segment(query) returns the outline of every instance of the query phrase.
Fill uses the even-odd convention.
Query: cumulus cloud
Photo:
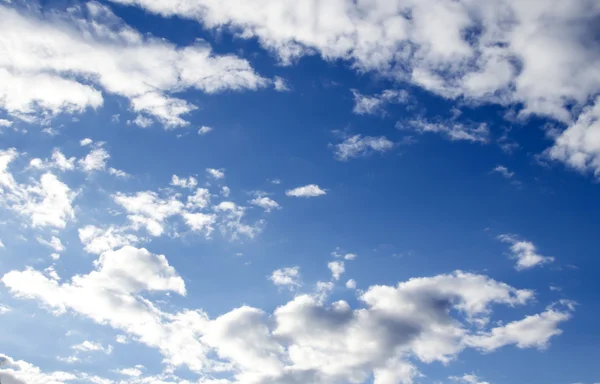
[[[371,136],[363,136],[358,134],[345,139],[340,143],[334,145],[335,154],[337,159],[341,161],[346,161],[352,158],[369,155],[373,153],[383,153],[389,151],[394,148],[394,143],[384,136],[375,137]]]
[[[197,181],[194,177],[190,176],[187,178],[181,178],[176,175],[173,175],[171,181],[171,185],[183,188],[193,189],[198,185]]]
[[[345,267],[344,262],[340,261],[333,261],[328,263],[328,267],[330,270],[332,274],[333,279],[335,280],[339,280],[341,276],[345,271]]]
[[[514,259],[518,261],[515,267],[518,270],[530,269],[536,266],[540,266],[554,261],[554,257],[544,256],[538,253],[535,245],[531,242],[524,240],[520,240],[516,235],[508,234],[504,234],[497,237],[503,242],[511,244],[510,250]]]
[[[354,105],[353,112],[360,115],[369,114],[369,115],[380,114],[385,114],[385,107],[389,104],[407,103],[408,97],[408,93],[403,90],[384,90],[381,94],[368,96],[362,94],[356,90],[352,90],[354,98]]]
[[[474,374],[466,374],[464,375],[459,377],[457,376],[453,376],[449,377],[449,379],[459,383],[470,384],[490,384],[490,383],[482,381],[481,382],[479,377]]]
[[[68,14],[57,11],[42,14],[29,9],[16,10],[4,5],[0,5],[0,21],[10,33],[4,34],[0,43],[0,93],[0,108],[20,118],[50,117],[59,113],[74,113],[103,106],[103,92],[128,98],[134,112],[147,114],[167,127],[175,127],[188,124],[181,116],[197,108],[184,100],[174,97],[173,93],[190,88],[212,93],[228,90],[256,89],[268,85],[269,81],[256,74],[248,62],[233,55],[214,55],[207,43],[199,42],[189,46],[176,47],[165,40],[143,35],[127,25],[106,7],[95,1],[69,9]]]
[[[300,276],[300,268],[297,266],[279,269],[272,272],[271,276],[269,278],[275,285],[280,286],[287,287],[293,289],[301,285]]]
[[[183,281],[164,256],[154,255],[145,250],[126,246],[119,250],[100,254],[95,270],[86,275],[76,275],[67,283],[61,284],[32,269],[9,272],[1,279],[13,296],[38,300],[58,315],[70,310],[102,324],[106,324],[147,345],[159,349],[168,364],[189,367],[192,371],[205,373],[229,371],[232,377],[224,383],[248,384],[312,382],[321,383],[365,382],[373,374],[377,383],[409,381],[420,374],[409,356],[427,364],[436,361],[447,363],[467,347],[490,352],[505,345],[515,345],[520,348],[545,347],[551,338],[560,333],[559,325],[571,316],[573,306],[568,303],[558,304],[539,314],[488,329],[486,327],[493,306],[502,304],[511,306],[528,304],[533,298],[533,292],[514,288],[481,275],[462,272],[407,280],[395,286],[375,285],[360,293],[361,305],[354,310],[345,300],[326,304],[326,284],[313,295],[302,294],[277,308],[270,314],[256,308],[241,306],[212,320],[200,310],[185,310],[173,313],[163,311],[141,296],[144,291],[186,293]],[[274,283],[284,287],[299,287],[299,267],[291,267],[274,271],[270,278]],[[471,324],[476,321],[481,325],[475,331]]]
[[[93,225],[88,225],[78,229],[79,238],[83,245],[86,252],[99,255],[107,251],[111,251],[115,249],[120,248],[126,245],[135,245],[139,240],[136,235],[126,233],[122,228],[111,226],[106,229],[99,228]]]
[[[80,145],[83,146],[87,146],[93,143],[93,140],[89,138],[85,138],[81,140],[80,141]]]
[[[512,178],[515,174],[514,172],[510,171],[509,170],[507,167],[501,165],[497,165],[492,171],[493,172],[498,173],[505,178],[508,179]]]
[[[54,236],[52,236],[50,240],[50,241],[44,239],[40,237],[37,237],[37,241],[41,244],[51,248],[52,249],[56,252],[61,252],[65,250],[65,248],[60,239]]]
[[[200,135],[205,135],[214,130],[212,129],[214,128],[207,126],[203,126],[199,128],[198,133]]]
[[[264,196],[258,196],[250,201],[249,203],[264,209],[266,213],[267,212],[271,212],[272,210],[276,210],[281,208],[279,204],[274,200],[268,197]]]
[[[316,184],[307,185],[288,190],[285,192],[287,196],[296,197],[302,197],[306,198],[311,197],[316,197],[326,195],[326,190],[322,189]]]
[[[488,126],[484,123],[479,124],[467,123],[462,123],[454,121],[440,122],[433,122],[426,119],[419,119],[406,122],[398,122],[396,125],[397,128],[403,130],[411,130],[420,134],[427,133],[437,133],[442,135],[452,141],[466,141],[484,144],[488,143],[490,134]]]
[[[82,170],[89,173],[96,171],[101,171],[105,169],[107,161],[110,157],[109,153],[103,148],[96,148],[91,151],[83,158],[78,161],[78,163]]]
[[[108,345],[107,348],[100,343],[96,342],[91,342],[86,340],[81,343],[71,346],[72,349],[79,352],[103,352],[107,354],[112,353],[112,346]]]
[[[223,179],[225,176],[224,170],[222,169],[207,168],[206,171],[208,174],[210,176],[215,179]]]

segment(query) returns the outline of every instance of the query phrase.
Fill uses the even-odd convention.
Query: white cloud
[[[0,240],[0,249],[4,249],[5,247],[4,243]]]
[[[291,90],[289,85],[287,81],[279,76],[275,76],[273,84],[276,91],[283,92],[289,91]]]
[[[499,173],[501,175],[505,178],[508,179],[512,178],[515,174],[514,172],[510,171],[509,170],[507,167],[501,165],[497,165],[492,171],[493,172]]]
[[[335,154],[338,160],[346,161],[352,158],[369,155],[376,152],[379,153],[383,153],[389,151],[394,148],[394,143],[383,136],[376,137],[368,136],[355,135],[345,139],[341,143],[334,145]]]
[[[80,145],[83,146],[87,146],[93,143],[93,140],[89,138],[85,138],[81,140],[80,141]]]
[[[169,128],[188,124],[181,116],[197,108],[184,100],[171,97],[172,93],[191,88],[213,93],[228,90],[256,89],[268,85],[268,81],[256,74],[247,61],[232,55],[215,55],[207,44],[198,42],[194,45],[178,48],[165,40],[143,35],[125,24],[106,7],[94,2],[70,8],[68,13],[55,12],[40,14],[32,9],[16,11],[5,6],[0,7],[0,23],[11,30],[10,36],[4,33],[0,46],[0,76],[0,107],[18,117],[55,115],[62,112],[75,113],[90,108],[99,108],[103,103],[102,91],[128,98],[134,112],[148,114]],[[23,90],[16,94],[15,89]]]
[[[52,236],[50,241],[48,241],[40,237],[37,237],[37,241],[41,244],[51,248],[56,252],[61,252],[65,250],[65,248],[60,239],[54,236]]]
[[[222,169],[207,168],[206,171],[212,178],[217,179],[223,179],[225,176],[224,170]]]
[[[551,159],[561,161],[576,170],[583,173],[592,172],[598,179],[600,176],[600,141],[597,133],[600,129],[600,96],[595,101],[594,105],[584,109],[575,122],[571,123],[555,140],[555,144],[544,153]]]
[[[208,189],[202,188],[197,188],[193,195],[189,195],[187,199],[186,207],[190,209],[202,209],[208,206],[210,202],[211,195]]]
[[[171,181],[171,185],[179,187],[184,188],[192,189],[196,187],[198,183],[196,179],[194,177],[190,176],[187,178],[181,178],[176,175],[173,175]]]
[[[61,371],[56,371],[49,373],[42,372],[40,368],[22,360],[16,360],[4,354],[0,354],[0,371],[3,383],[8,384],[62,384],[77,378],[74,374]]]
[[[126,368],[115,370],[115,372],[125,376],[134,377],[136,378],[142,376],[143,372],[138,368],[135,367],[131,368]]]
[[[338,280],[339,280],[341,276],[345,271],[345,267],[344,262],[340,261],[333,261],[328,263],[328,267],[330,270],[332,274],[333,279]]]
[[[214,130],[212,129],[214,128],[207,126],[201,126],[198,131],[198,134],[201,135],[205,135]]]
[[[57,169],[61,171],[69,171],[75,169],[75,157],[66,158],[66,156],[58,149],[54,149],[50,159],[43,160],[38,158],[31,159],[29,164],[29,168],[34,169],[42,170],[47,169]]]
[[[158,236],[162,235],[167,218],[181,213],[183,208],[183,204],[173,196],[163,199],[158,196],[155,192],[148,191],[140,192],[133,195],[127,195],[122,193],[118,193],[113,196],[114,201],[123,207],[128,214],[128,218],[135,228],[145,228],[151,236]]]
[[[109,167],[108,169],[108,173],[118,178],[125,179],[127,179],[131,177],[131,175],[126,172],[122,170],[116,169],[112,167]]]
[[[274,200],[268,197],[264,196],[258,196],[250,201],[249,203],[264,209],[267,212],[271,212],[272,210],[276,210],[281,208],[279,204]]]
[[[194,213],[186,212],[182,214],[182,215],[186,223],[190,229],[196,232],[201,232],[205,233],[206,238],[210,236],[214,229],[214,225],[216,221],[216,215],[212,214],[208,214],[197,212]]]
[[[137,117],[130,123],[137,125],[137,126],[142,128],[146,128],[150,127],[153,123],[153,120],[140,114],[140,115],[135,116]]]
[[[140,240],[136,235],[125,233],[122,228],[110,226],[105,230],[92,225],[88,225],[78,229],[78,233],[80,240],[84,246],[84,250],[89,253],[96,254],[101,254],[105,252],[120,248],[126,245],[134,245]]]
[[[352,90],[354,97],[354,107],[353,112],[360,115],[368,114],[372,115],[377,114],[385,114],[385,107],[389,104],[406,103],[408,99],[408,93],[403,90],[384,90],[380,95],[367,96],[362,94],[356,90]]]
[[[103,148],[96,148],[91,151],[83,158],[78,161],[79,166],[81,167],[83,171],[88,172],[100,171],[105,169],[107,161],[110,157],[109,153]]]
[[[300,276],[300,268],[297,266],[274,270],[269,278],[275,285],[280,286],[287,287],[291,289],[295,289],[301,285]]]
[[[116,342],[120,344],[125,344],[129,343],[129,341],[126,335],[117,335],[115,339]]]
[[[221,194],[225,197],[229,197],[230,193],[231,192],[229,187],[227,186],[223,186],[221,189]]]
[[[12,308],[6,305],[2,304],[0,304],[0,315],[8,313],[12,311]]]
[[[13,124],[13,122],[5,119],[0,119],[0,127],[7,128],[12,126]]]
[[[357,285],[355,280],[353,279],[349,279],[345,284],[346,288],[351,289],[356,289],[356,287]]]
[[[510,249],[512,253],[512,257],[517,260],[516,269],[521,270],[527,269],[553,262],[555,258],[541,255],[537,251],[537,249],[533,243],[525,240],[520,240],[517,236],[509,234],[504,234],[497,237],[503,242],[511,244]]]
[[[491,384],[483,381],[479,381],[482,380],[477,376],[474,374],[466,374],[460,377],[454,376],[449,377],[449,379],[460,383],[469,384]]]
[[[112,347],[110,345],[106,347],[104,347],[101,343],[95,342],[91,342],[86,340],[82,342],[82,343],[71,346],[72,349],[79,352],[103,352],[109,355],[112,351]]]
[[[419,119],[406,122],[399,122],[395,125],[398,129],[407,130],[412,130],[421,134],[426,133],[438,133],[443,135],[453,141],[458,141],[462,140],[485,144],[489,142],[489,129],[485,123],[479,124],[466,124],[453,121],[448,121],[444,123],[436,122],[432,122],[425,119]]]
[[[285,192],[287,196],[296,197],[315,197],[319,196],[326,195],[326,190],[321,189],[318,185],[314,184],[307,185],[288,190]]]

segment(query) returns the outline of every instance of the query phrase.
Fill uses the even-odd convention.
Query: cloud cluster
[[[103,93],[121,96],[128,100],[133,111],[139,114],[138,118],[144,119],[144,113],[168,127],[187,125],[182,116],[197,108],[175,94],[188,88],[210,93],[232,90],[257,89],[268,84],[268,80],[256,74],[248,62],[233,55],[214,55],[207,43],[201,41],[189,46],[177,47],[161,39],[143,35],[124,23],[107,7],[95,2],[89,2],[63,13],[57,11],[45,13],[33,11],[33,7],[19,10],[0,4],[0,22],[6,31],[0,38],[0,107],[15,116],[29,120],[49,117],[61,113],[77,113],[89,108],[99,108],[103,103]]]
[[[545,312],[486,329],[494,305],[519,306],[533,300],[533,291],[516,289],[482,275],[461,272],[407,280],[395,286],[377,285],[358,293],[361,306],[354,308],[346,301],[327,303],[319,295],[301,294],[269,313],[257,308],[242,306],[213,319],[200,310],[183,310],[179,312],[166,312],[142,296],[146,292],[172,292],[185,296],[186,288],[183,280],[164,256],[152,254],[146,250],[126,246],[118,250],[102,253],[96,263],[96,269],[85,275],[75,275],[70,282],[59,283],[30,268],[5,274],[1,280],[15,297],[37,300],[58,315],[71,311],[125,333],[129,338],[158,349],[169,366],[187,366],[193,371],[203,374],[229,372],[229,379],[204,379],[201,383],[292,384],[308,382],[326,384],[366,382],[372,374],[377,384],[410,383],[420,374],[413,360],[425,363],[452,361],[463,349],[472,348],[490,352],[509,344],[521,348],[544,348],[553,336],[560,334],[559,324],[570,318],[573,306],[566,302],[549,307]],[[283,286],[298,285],[298,267],[274,271],[271,280]]]

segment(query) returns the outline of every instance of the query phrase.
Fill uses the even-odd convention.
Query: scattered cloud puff
[[[214,130],[212,129],[214,128],[207,126],[201,126],[198,131],[198,134],[201,135],[205,135]]]
[[[105,149],[100,147],[101,148],[96,148],[91,151],[83,158],[78,161],[78,163],[82,170],[89,173],[97,171],[101,171],[105,169],[107,161],[110,157],[110,155]]]
[[[93,143],[93,140],[89,138],[85,138],[81,140],[80,141],[80,145],[83,146],[87,146]]]
[[[44,239],[40,237],[37,237],[37,241],[41,244],[51,248],[52,249],[56,252],[62,252],[66,249],[65,248],[60,239],[54,236],[52,236],[50,241]]]
[[[79,113],[89,108],[100,108],[104,102],[103,92],[127,98],[134,113],[138,113],[135,124],[146,126],[155,119],[168,128],[183,126],[189,123],[181,117],[198,108],[184,100],[171,96],[172,92],[195,88],[210,94],[227,90],[254,90],[268,85],[269,81],[256,74],[248,62],[233,55],[215,55],[207,43],[199,43],[178,48],[165,40],[143,35],[127,25],[108,8],[94,1],[68,9],[69,13],[38,13],[32,8],[16,10],[4,5],[0,5],[0,23],[11,26],[11,34],[0,39],[0,57],[5,59],[0,61],[0,107],[15,117],[28,120],[45,119],[61,113]],[[17,97],[13,89],[24,90]],[[45,49],[51,40],[53,49]],[[79,78],[87,80],[79,83]]]
[[[361,115],[366,115],[385,114],[385,107],[389,104],[393,104],[406,103],[408,100],[408,93],[404,90],[384,90],[381,94],[377,95],[367,96],[362,94],[356,90],[352,90],[354,98],[354,103],[353,113]]]
[[[225,171],[222,169],[207,168],[206,171],[208,174],[208,175],[217,180],[225,178]]]
[[[176,186],[182,188],[193,189],[197,186],[198,182],[197,181],[194,177],[190,176],[187,178],[181,178],[176,175],[173,175],[171,180],[171,184],[172,186]]]
[[[515,174],[515,172],[509,171],[510,170],[506,167],[501,165],[497,165],[492,171],[493,172],[498,173],[502,176],[507,179],[511,179]]]
[[[333,279],[335,280],[339,280],[341,276],[345,271],[345,267],[344,262],[340,261],[333,261],[328,263],[328,267],[330,270],[332,274]]]
[[[301,285],[300,276],[300,268],[297,266],[279,269],[272,272],[271,276],[269,278],[275,285],[290,288],[288,289],[293,289]]]
[[[316,184],[311,184],[288,190],[285,192],[287,196],[296,197],[302,197],[306,198],[311,197],[316,197],[326,195],[326,190],[322,189]]]
[[[460,377],[454,376],[449,377],[449,379],[459,383],[468,384],[491,384],[489,383],[484,381],[480,381],[481,379],[477,376],[474,374],[466,374]]]
[[[351,289],[356,289],[357,285],[356,281],[353,279],[349,279],[345,284],[346,288]]]
[[[291,89],[287,81],[279,76],[275,76],[273,84],[276,91],[283,92],[287,91],[291,91]]]
[[[370,136],[362,136],[358,134],[345,139],[340,143],[334,145],[334,151],[337,159],[341,161],[347,161],[350,159],[363,156],[367,156],[374,153],[383,153],[392,150],[394,146],[393,142],[383,136],[376,137]]]
[[[516,269],[519,270],[529,269],[534,267],[543,265],[554,261],[554,257],[543,256],[538,253],[535,245],[531,242],[524,240],[520,240],[516,235],[508,234],[503,234],[498,237],[502,242],[511,244],[510,249],[512,253],[512,257],[517,260]]]
[[[487,144],[490,139],[490,134],[488,126],[484,123],[479,124],[469,123],[462,123],[454,121],[440,122],[434,122],[424,119],[419,119],[406,122],[397,122],[396,127],[402,130],[411,130],[420,134],[427,133],[438,133],[453,141],[466,141],[483,144]]]
[[[258,196],[250,201],[249,203],[264,209],[266,213],[267,212],[271,212],[272,210],[276,210],[281,208],[281,206],[274,200],[268,197],[264,196]]]

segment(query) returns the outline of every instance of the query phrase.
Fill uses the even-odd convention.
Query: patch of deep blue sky
[[[218,237],[211,241],[195,238],[180,242],[161,237],[152,241],[152,252],[164,253],[188,281],[189,296],[172,298],[173,305],[204,309],[213,317],[245,303],[269,311],[289,298],[289,293],[270,294],[276,290],[265,277],[274,269],[299,264],[306,284],[330,278],[326,265],[336,245],[360,257],[346,265],[346,278],[354,278],[362,289],[373,284],[391,284],[417,276],[428,276],[460,269],[484,273],[516,287],[537,289],[539,304],[522,308],[496,308],[494,315],[507,320],[542,311],[546,304],[564,297],[580,303],[573,319],[561,325],[564,335],[551,339],[552,347],[544,352],[505,347],[488,356],[465,350],[449,368],[433,364],[424,369],[431,381],[477,369],[485,373],[485,379],[494,383],[542,383],[593,382],[599,373],[592,368],[600,351],[600,336],[597,329],[600,284],[596,276],[600,262],[597,255],[600,244],[600,207],[597,203],[598,185],[590,179],[555,165],[541,165],[536,156],[552,143],[545,137],[546,120],[533,118],[521,123],[504,119],[508,109],[495,106],[471,106],[443,99],[405,84],[392,83],[371,73],[359,74],[344,61],[326,62],[317,56],[303,57],[291,66],[282,66],[253,40],[234,39],[228,31],[206,31],[196,22],[150,15],[136,8],[108,4],[129,26],[185,47],[198,38],[206,40],[217,54],[235,53],[248,60],[260,75],[285,77],[292,92],[279,92],[269,89],[208,95],[195,91],[185,92],[182,97],[201,108],[187,116],[191,127],[166,132],[156,123],[146,130],[124,123],[133,117],[124,100],[104,94],[106,104],[96,111],[87,111],[74,122],[69,115],[56,119],[52,125],[63,126],[58,136],[48,137],[33,126],[27,136],[8,132],[1,137],[4,147],[16,146],[34,156],[47,157],[52,148],[58,146],[70,156],[87,152],[77,144],[84,137],[106,142],[112,157],[109,164],[137,176],[133,181],[110,180],[103,174],[91,183],[110,191],[133,192],[167,186],[171,175],[203,174],[205,167],[226,168],[226,183],[238,200],[246,199],[245,191],[266,190],[284,209],[268,216],[266,229],[257,240],[232,243]],[[454,108],[460,108],[459,122],[487,122],[492,133],[489,145],[458,141],[452,142],[437,134],[417,134],[396,129],[394,123],[420,117],[448,121]],[[399,146],[389,153],[337,162],[329,145],[339,142],[334,130],[369,136],[385,136],[398,143],[411,134],[416,142]],[[508,246],[495,240],[500,233],[516,233],[536,244],[542,254],[556,257],[554,264],[518,273],[506,252]],[[352,113],[354,103],[351,88],[370,95],[392,87],[406,89],[410,95],[410,103],[386,106],[386,116],[358,116]],[[108,341],[115,332],[85,320],[63,316],[58,323],[46,322],[35,332],[41,344],[51,345],[55,329],[77,327]],[[285,189],[314,182],[329,191],[326,196],[309,200],[285,198]],[[10,324],[24,332],[52,315],[36,309],[37,302],[19,301],[19,308],[29,308],[37,315],[36,321]],[[69,249],[64,256],[81,262],[63,265],[75,272],[87,272],[93,256],[69,255]],[[20,355],[39,358],[40,349],[31,349],[15,334],[4,341],[12,346],[22,343]],[[520,146],[511,155],[503,151],[496,141],[505,133]],[[521,188],[491,170],[500,163],[514,172]],[[140,352],[159,362],[158,352],[133,345],[125,347]],[[126,350],[117,349],[106,362],[128,359]],[[212,126],[216,130],[205,136],[197,136],[195,126]],[[35,260],[30,244],[18,249],[25,259]],[[22,265],[22,260],[2,260],[3,270]],[[348,292],[338,288],[331,297],[352,300]],[[67,242],[78,242],[75,226],[64,237]],[[55,350],[42,357],[46,364],[55,364]],[[102,373],[103,363],[80,367]],[[549,291],[550,283],[562,287],[562,292]],[[275,178],[283,180],[279,186],[267,181]],[[85,205],[95,205],[89,194]],[[119,112],[120,124],[111,120]],[[233,255],[243,252],[243,260]]]

